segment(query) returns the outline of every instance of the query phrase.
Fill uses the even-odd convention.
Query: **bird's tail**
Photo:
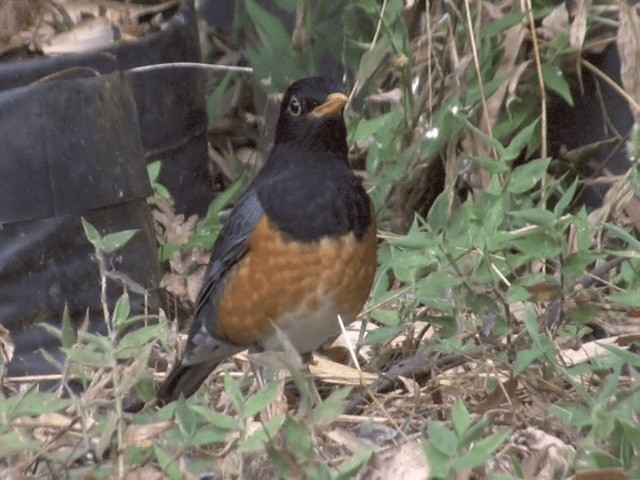
[[[182,395],[187,398],[194,394],[220,361],[218,360],[217,360],[188,365],[183,365],[182,361],[176,364],[167,376],[157,392],[156,396],[159,404],[164,405],[172,401],[176,400]]]

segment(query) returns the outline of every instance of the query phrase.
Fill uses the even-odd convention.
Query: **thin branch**
[[[373,49],[378,40],[380,34],[383,18],[384,13],[386,9],[387,0],[383,0],[383,3],[380,10],[376,27],[376,30],[373,37],[368,49],[370,51]],[[347,105],[351,104],[352,99],[359,89],[360,87],[360,82],[357,78],[349,95]]]
[[[626,92],[616,83],[608,76],[599,69],[594,65],[585,59],[581,59],[581,64],[601,79],[628,102],[631,107],[635,110],[640,111],[640,105]]]
[[[546,95],[546,91],[542,72],[538,39],[536,32],[531,0],[526,0],[529,25],[531,36],[535,62],[541,98],[541,157],[546,159],[548,150],[547,139],[547,116]]]
[[[470,43],[474,65],[476,72],[483,111],[483,115],[487,130],[488,135],[492,137],[493,136],[486,97],[477,49],[475,38],[475,32],[473,26],[469,4],[469,0],[464,0],[465,10],[465,16],[469,33]],[[495,149],[491,149],[493,150],[494,157],[497,157],[497,153]],[[479,1],[480,9],[482,4]]]
[[[142,73],[156,70],[171,69],[185,69],[190,68],[218,73],[225,72],[229,72],[253,75],[253,69],[249,67],[234,66],[228,65],[209,64],[196,62],[173,62],[171,63],[166,63],[140,66],[129,69],[128,71],[134,73]]]

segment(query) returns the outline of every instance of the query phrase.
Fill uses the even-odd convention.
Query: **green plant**
[[[451,419],[454,429],[452,430],[437,422],[432,421],[428,422],[427,429],[428,439],[424,446],[431,469],[430,479],[450,478],[456,472],[472,469],[490,460],[492,454],[505,440],[511,433],[511,429],[501,429],[488,435],[484,435],[489,426],[489,421],[485,418],[473,424],[470,415],[462,402],[458,401],[454,405],[451,411]]]

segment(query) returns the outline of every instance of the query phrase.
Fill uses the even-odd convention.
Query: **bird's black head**
[[[297,81],[288,88],[281,103],[280,114],[276,128],[275,145],[291,143],[305,146],[313,151],[334,152],[346,160],[347,154],[346,129],[343,117],[343,112],[347,99],[339,85],[332,81],[322,77],[309,77]]]

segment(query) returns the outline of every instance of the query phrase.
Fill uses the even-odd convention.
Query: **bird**
[[[165,378],[155,395],[160,405],[194,394],[219,363],[233,355],[247,349],[258,351],[283,350],[277,329],[286,334],[293,347],[302,355],[307,355],[340,333],[339,314],[345,324],[354,320],[368,299],[376,271],[377,233],[375,213],[370,197],[349,165],[346,127],[343,115],[348,98],[337,83],[325,77],[307,77],[296,81],[288,87],[281,102],[273,146],[263,167],[237,199],[215,242],[198,296],[184,352]]]

